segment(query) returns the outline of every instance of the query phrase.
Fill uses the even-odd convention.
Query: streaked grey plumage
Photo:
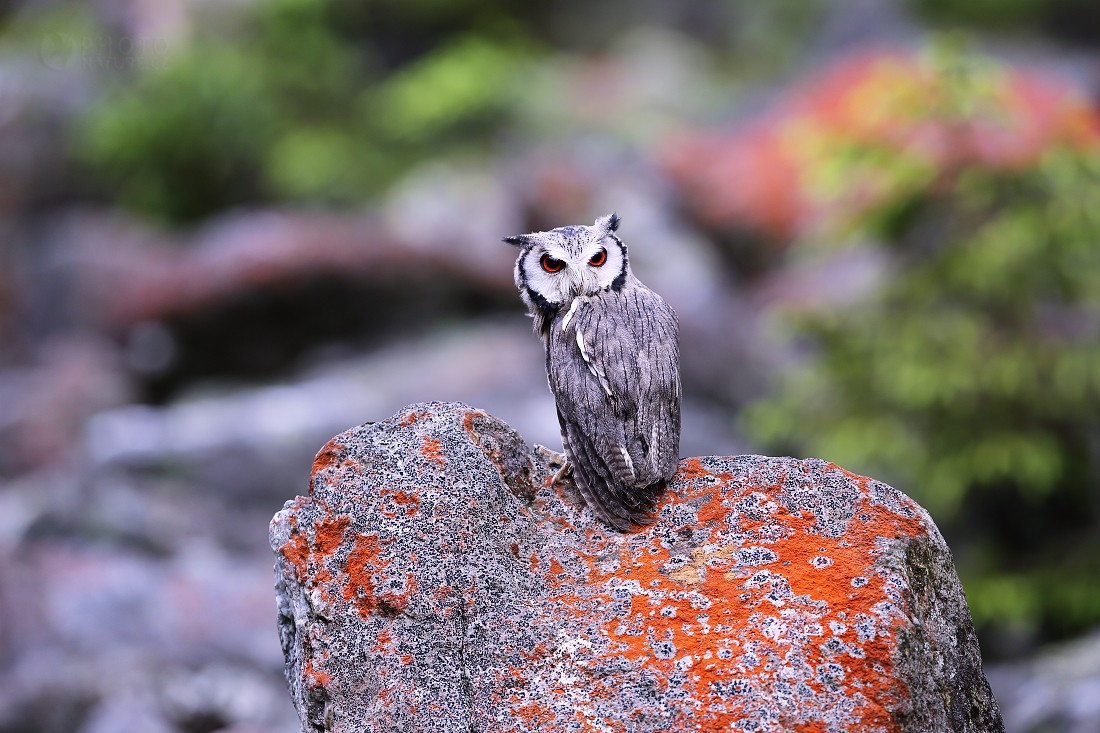
[[[613,214],[597,220],[593,227],[573,226],[505,239],[521,248],[515,270],[516,283],[546,347],[548,381],[555,398],[565,453],[578,488],[593,511],[616,529],[625,530],[650,522],[665,484],[675,473],[678,462],[681,400],[677,319],[673,310],[658,295],[645,287],[631,272],[625,244],[615,234],[620,219]]]

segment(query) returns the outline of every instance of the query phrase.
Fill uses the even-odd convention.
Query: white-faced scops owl
[[[627,247],[616,234],[621,219],[614,214],[598,219],[593,226],[566,226],[549,231],[507,237],[503,240],[520,248],[514,271],[516,285],[533,318],[535,331],[544,341],[548,382],[555,399],[566,460],[559,477],[571,470],[576,485],[591,509],[611,526],[624,531],[652,522],[652,516],[665,486],[678,468],[681,391],[679,368],[678,325],[675,311],[659,296],[644,286],[631,272]]]

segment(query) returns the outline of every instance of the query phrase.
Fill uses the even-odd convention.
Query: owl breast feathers
[[[535,332],[544,340],[549,387],[554,394],[565,453],[577,487],[595,514],[622,531],[650,523],[666,482],[674,475],[678,462],[681,394],[679,370],[678,324],[674,311],[655,293],[644,286],[631,272],[626,244],[615,234],[620,220],[615,214],[598,219],[593,226],[568,226],[549,231],[504,238],[521,249],[515,265],[515,282],[534,319]]]

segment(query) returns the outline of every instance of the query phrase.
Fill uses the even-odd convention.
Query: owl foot
[[[566,460],[558,469],[552,477],[551,482],[551,486],[563,486],[572,481],[573,465]]]
[[[564,467],[567,463],[567,459],[565,453],[554,451],[544,446],[536,444],[536,451],[553,467]]]

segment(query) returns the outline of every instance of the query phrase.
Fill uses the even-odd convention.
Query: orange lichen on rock
[[[381,557],[381,545],[377,535],[358,535],[347,558],[343,596],[345,600],[353,605],[364,618],[368,617],[377,606],[377,601],[374,592],[373,574],[384,567]]]
[[[330,518],[322,520],[317,526],[315,535],[316,539],[314,544],[316,553],[321,556],[327,557],[337,549],[350,522],[350,517],[342,516],[334,519]]]
[[[404,612],[411,598],[418,590],[418,585],[415,574],[408,571],[405,575],[405,588],[402,592],[390,591],[378,594],[378,600],[383,611],[388,615],[395,615]]]
[[[421,450],[421,454],[429,460],[434,462],[439,465],[443,465],[442,444],[437,440],[424,435]]]
[[[325,687],[331,684],[332,679],[331,675],[325,672],[315,669],[310,659],[303,668],[303,674],[307,681],[310,687]]]
[[[280,547],[280,551],[294,569],[296,578],[308,587],[315,587],[328,581],[331,577],[327,564],[342,541],[344,532],[350,522],[350,517],[342,516],[334,518],[325,516],[312,528],[312,540],[306,527],[300,525],[293,515],[291,521],[293,530],[290,539]]]
[[[410,599],[418,590],[418,581],[411,571],[403,574],[403,590],[381,589],[375,576],[383,576],[391,562],[383,557],[383,541],[376,535],[359,534],[355,539],[347,558],[342,593],[344,600],[357,610],[361,618],[369,618],[371,614],[380,612],[388,616],[394,616],[404,611]]]
[[[315,456],[311,469],[311,475],[315,476],[323,470],[348,467],[355,462],[348,457],[346,447],[334,439],[328,442]]]
[[[413,516],[418,511],[420,499],[416,493],[398,490],[392,492],[390,495],[395,503],[405,508],[407,516]]]
[[[335,465],[339,459],[340,452],[344,447],[334,441],[330,441],[315,456],[312,466],[311,472],[315,474],[324,469]]]
[[[567,556],[552,556],[549,563],[531,564],[532,571],[542,570],[553,617],[573,628],[589,629],[588,642],[600,646],[600,655],[617,657],[646,672],[651,686],[687,703],[682,713],[714,730],[735,729],[746,720],[770,719],[788,729],[822,723],[829,712],[847,704],[848,730],[895,730],[890,720],[907,692],[892,671],[891,651],[896,645],[895,630],[908,622],[893,573],[877,566],[881,539],[911,538],[927,531],[918,512],[901,513],[873,501],[865,479],[842,473],[855,501],[842,528],[820,507],[793,508],[783,489],[792,479],[782,472],[761,481],[749,481],[695,459],[685,460],[661,512],[665,520],[690,507],[681,528],[691,533],[691,543],[677,549],[666,531],[623,536],[586,532],[583,543]],[[604,675],[585,679],[587,697],[615,696],[622,679]],[[774,697],[788,698],[794,705],[776,708]],[[706,700],[704,710],[688,710]]]
[[[677,472],[677,476],[683,479],[697,479],[705,477],[709,475],[707,471],[702,465],[700,459],[696,458],[689,458],[681,461]]]
[[[411,411],[405,415],[399,423],[402,427],[406,427],[410,426],[420,419],[428,416],[428,412],[418,411]]]
[[[278,549],[293,569],[298,582],[304,582],[308,573],[308,563],[310,555],[308,538],[303,533],[293,532],[290,539]],[[292,515],[290,521],[292,529],[297,527],[297,518]]]

